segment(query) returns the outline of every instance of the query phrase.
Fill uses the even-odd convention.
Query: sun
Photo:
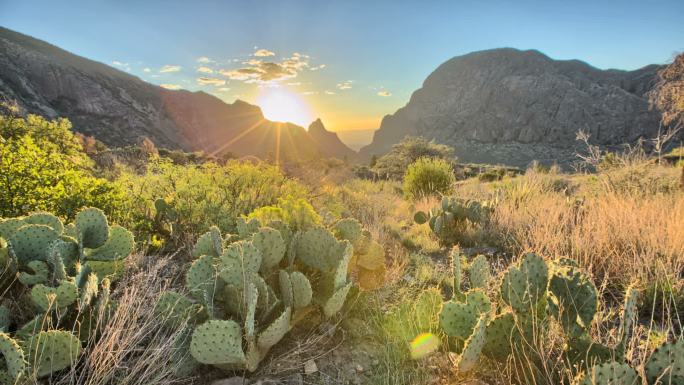
[[[301,96],[282,87],[275,88],[262,88],[256,99],[256,103],[262,110],[265,118],[273,121],[284,122],[290,122],[305,127],[314,120],[310,107]]]

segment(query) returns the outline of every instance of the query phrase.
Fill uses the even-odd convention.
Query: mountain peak
[[[340,141],[341,147],[322,141],[320,145],[302,126],[288,125],[286,130],[289,140],[278,141],[279,125],[265,119],[260,107],[238,99],[229,105],[217,97],[204,91],[170,90],[145,82],[134,76],[106,65],[75,55],[37,39],[0,27],[0,99],[16,101],[22,111],[42,115],[48,118],[65,117],[71,120],[74,130],[96,138],[111,146],[135,145],[140,137],[149,137],[158,147],[177,148],[192,151],[201,150],[212,154],[233,153],[240,156],[251,155],[267,157],[277,153],[285,160],[289,158],[300,160],[322,156],[337,156],[347,148]]]
[[[595,144],[610,146],[631,142],[641,137],[652,137],[657,134],[659,115],[650,109],[645,93],[652,87],[659,66],[648,66],[635,71],[601,70],[578,60],[555,60],[536,50],[521,50],[510,48],[500,48],[454,57],[441,65],[427,77],[422,87],[413,93],[408,104],[391,115],[385,116],[371,144],[361,149],[360,154],[367,159],[373,154],[381,155],[407,135],[422,136],[455,147],[457,156],[466,162],[500,163],[523,167],[533,159],[546,163],[568,163],[576,159],[576,133],[580,130],[587,130]]]

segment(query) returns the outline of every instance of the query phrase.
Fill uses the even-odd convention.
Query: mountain
[[[95,137],[110,146],[121,146],[137,143],[141,137],[149,137],[157,146],[190,151],[200,150],[213,154],[231,153],[241,156],[249,155],[279,157],[283,159],[306,159],[318,156],[336,156],[348,149],[342,144],[323,143],[318,134],[317,140],[302,127],[293,124],[273,122],[265,119],[259,107],[238,100],[230,105],[207,93],[165,89],[103,64],[77,56],[40,40],[0,27],[0,100],[15,101],[23,112],[42,115],[49,118],[66,117],[70,119],[75,131]]]
[[[336,133],[327,131],[320,119],[318,119],[309,125],[308,132],[309,134],[314,140],[318,144],[318,148],[325,153],[340,159],[353,159],[357,154],[342,142]]]
[[[454,146],[458,157],[466,162],[500,163],[523,167],[535,158],[543,163],[567,163],[576,159],[575,152],[578,148],[576,134],[580,129],[590,134],[591,143],[609,147],[631,142],[641,137],[651,138],[657,134],[660,117],[658,113],[650,110],[646,94],[653,86],[659,66],[651,65],[635,71],[601,70],[577,60],[561,61],[552,59],[537,51],[505,48],[476,52],[453,58],[440,66],[425,80],[422,87],[413,93],[408,103],[393,114],[385,116],[371,143],[359,152],[366,160],[374,154],[383,154],[406,135],[421,136]]]

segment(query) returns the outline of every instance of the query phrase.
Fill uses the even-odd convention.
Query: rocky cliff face
[[[408,104],[391,115],[385,117],[371,144],[361,149],[361,155],[367,158],[374,154],[383,154],[406,135],[418,135],[454,146],[457,154],[463,160],[473,162],[500,163],[523,166],[534,159],[547,163],[556,161],[563,163],[573,160],[577,144],[576,134],[580,129],[589,132],[592,143],[609,146],[632,142],[641,137],[656,136],[660,117],[656,112],[650,111],[645,93],[653,86],[658,66],[653,65],[634,71],[600,70],[580,61],[555,61],[537,51],[521,51],[514,49],[494,49],[456,57],[443,64],[426,79],[422,88],[414,92]]]
[[[238,100],[232,104],[227,104],[215,97],[202,92],[172,91],[147,83],[136,77],[103,64],[77,56],[37,39],[0,27],[0,100],[15,101],[25,113],[39,114],[49,118],[66,117],[71,120],[76,131],[93,136],[111,146],[119,146],[136,143],[142,135],[148,137],[158,146],[188,150],[201,150],[216,154],[231,152],[237,155],[276,156],[282,158],[302,159],[318,156],[337,156],[339,148],[333,154],[320,147],[304,128],[291,124],[276,123],[266,120],[258,107]]]
[[[350,160],[356,157],[357,154],[342,142],[336,133],[327,131],[320,119],[318,119],[309,126],[308,131],[310,135],[316,142],[319,148],[323,150],[325,153],[340,159],[346,159]]]

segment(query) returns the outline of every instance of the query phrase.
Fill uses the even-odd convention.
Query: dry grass
[[[174,261],[170,258],[131,256],[132,262],[139,266],[130,269],[126,277],[117,283],[117,289],[113,296],[117,302],[116,309],[102,329],[96,344],[93,340],[89,343],[79,361],[55,383],[61,385],[73,384],[84,385],[103,385],[107,384],[126,385],[184,384],[191,383],[193,379],[178,377],[174,374],[174,366],[170,359],[175,350],[173,342],[181,335],[182,328],[174,330],[164,327],[152,311],[160,293],[171,285],[175,276]]]

